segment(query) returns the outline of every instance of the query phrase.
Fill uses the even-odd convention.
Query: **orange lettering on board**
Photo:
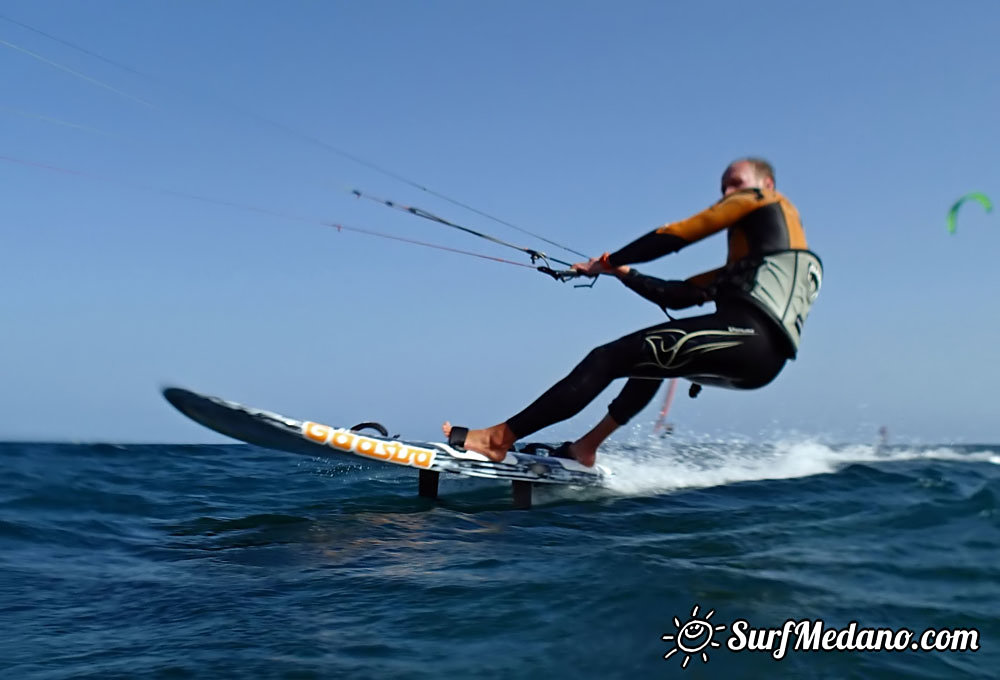
[[[429,468],[432,462],[432,456],[431,452],[424,450],[417,450],[412,461],[412,465],[423,468]]]
[[[410,459],[411,453],[408,447],[400,446],[398,451],[394,452],[394,453],[391,459],[392,461],[397,463],[408,464]]]
[[[429,450],[406,446],[398,442],[386,442],[357,435],[344,431],[338,431],[328,426],[309,421],[302,424],[302,433],[308,440],[327,445],[346,452],[355,452],[361,455],[394,463],[424,468],[431,468],[435,454]]]
[[[372,457],[384,460],[388,460],[391,454],[392,453],[386,451],[387,446],[382,442],[373,439],[374,443],[374,451],[370,454]]]
[[[302,432],[305,437],[310,440],[322,444],[326,444],[333,430],[328,426],[312,422],[307,422],[302,424]]]
[[[346,451],[351,451],[356,437],[352,435],[342,432],[338,432],[333,436],[329,442],[330,446]]]

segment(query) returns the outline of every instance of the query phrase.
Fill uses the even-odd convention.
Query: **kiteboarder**
[[[629,378],[620,394],[609,404],[608,413],[593,429],[575,442],[563,444],[553,455],[574,459],[586,466],[594,465],[598,445],[648,404],[665,378],[685,377],[694,383],[740,389],[755,389],[770,383],[798,350],[802,326],[820,289],[823,268],[817,255],[809,251],[797,208],[775,189],[775,172],[770,163],[760,158],[742,158],[728,165],[721,178],[722,200],[692,217],[659,227],[614,252],[572,266],[586,276],[616,275],[627,287],[664,309],[685,309],[713,300],[715,312],[666,322],[629,334],[593,350],[565,377],[518,414],[492,427],[471,430],[445,422],[442,428],[451,445],[484,454],[491,460],[501,461],[516,440],[577,414],[616,378]],[[653,260],[727,229],[728,254],[725,266],[682,281],[665,281],[638,273],[629,265]]]

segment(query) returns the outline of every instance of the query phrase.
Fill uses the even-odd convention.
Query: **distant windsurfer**
[[[807,249],[805,234],[797,211],[790,201],[775,190],[774,168],[762,158],[744,158],[729,164],[722,177],[722,199],[704,211],[682,221],[664,225],[616,251],[572,266],[576,271],[589,276],[613,274],[629,288],[664,309],[684,309],[713,300],[717,311],[706,315],[672,320],[627,335],[591,351],[571,372],[522,411],[506,421],[485,429],[459,428],[446,422],[441,426],[451,445],[482,453],[492,460],[502,460],[515,441],[578,413],[616,378],[629,378],[619,395],[609,404],[608,413],[592,430],[575,442],[565,444],[553,454],[592,466],[599,446],[611,433],[625,424],[652,400],[664,378],[683,377],[695,383],[741,389],[757,389],[772,381],[798,349],[802,327],[822,283],[822,266],[818,256]],[[628,265],[655,260],[723,230],[728,230],[728,254],[725,266],[682,281],[666,281],[641,274]]]

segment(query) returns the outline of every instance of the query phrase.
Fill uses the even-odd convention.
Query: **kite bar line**
[[[542,252],[514,244],[495,237],[452,222],[420,208],[401,204],[394,201],[373,196],[358,189],[351,189],[350,193],[358,198],[363,198],[384,206],[391,208],[447,226],[493,242],[528,254],[533,264],[539,260],[543,261],[548,265],[550,261],[570,267],[571,263],[549,256]]]
[[[589,257],[580,252],[476,208],[442,193],[431,189],[416,181],[307,133],[232,104],[214,99],[215,105],[253,120],[260,124],[276,129],[289,136],[310,144],[447,202],[583,258]],[[0,13],[0,19],[42,36],[50,40],[160,86],[201,102],[213,102],[213,98],[191,91],[186,88],[165,81],[121,62]],[[31,51],[0,39],[0,44],[14,50],[19,51],[94,85],[111,91],[148,107],[154,106],[142,99]]]
[[[530,269],[542,272],[558,281],[566,281],[581,275],[573,270],[559,271],[476,252],[398,236],[377,231],[330,222],[221,199],[124,181],[104,175],[1,155],[0,161],[41,169],[50,172],[94,180],[125,187],[129,189],[150,192],[177,198],[219,205],[287,220],[335,228],[339,232],[348,231],[440,250]]]

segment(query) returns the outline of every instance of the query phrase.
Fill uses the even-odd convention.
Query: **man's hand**
[[[572,265],[572,269],[586,276],[596,276],[604,271],[605,271],[604,265],[600,258],[590,258],[588,262],[584,263],[577,263]]]
[[[606,261],[602,258],[591,258],[587,263],[579,263],[572,265],[572,269],[581,273],[587,276],[596,276],[603,273],[608,274],[612,274],[620,277],[626,275],[630,270],[630,266],[624,265],[614,268],[607,268]]]

